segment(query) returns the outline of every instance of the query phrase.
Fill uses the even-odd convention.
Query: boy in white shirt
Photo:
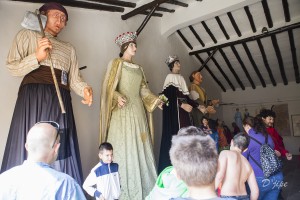
[[[90,195],[94,197],[98,200],[114,200],[119,198],[120,194],[120,185],[118,169],[119,167],[117,163],[113,163],[113,148],[110,143],[104,142],[99,147],[99,154],[100,162],[94,167],[92,169],[90,173],[83,184],[83,189]]]

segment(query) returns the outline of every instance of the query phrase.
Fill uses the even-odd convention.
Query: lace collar
[[[175,87],[185,95],[189,95],[189,91],[185,81],[182,75],[178,74],[176,74],[170,73],[172,74],[168,74],[166,78],[164,83],[163,90],[165,89],[171,85]]]

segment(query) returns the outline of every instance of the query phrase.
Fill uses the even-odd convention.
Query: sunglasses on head
[[[43,123],[46,123],[52,125],[57,131],[55,139],[53,143],[52,148],[53,148],[58,137],[59,133],[59,129],[60,127],[58,123],[54,121],[40,121],[35,124],[35,125]]]

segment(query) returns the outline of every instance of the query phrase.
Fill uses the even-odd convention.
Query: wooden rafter
[[[272,35],[271,38],[274,48],[278,62],[281,76],[282,76],[282,78],[284,85],[287,85],[288,83],[286,75],[284,68],[283,61],[279,46],[277,40],[276,35]]]
[[[208,34],[216,45],[217,41],[213,34],[210,30],[205,22],[206,21],[201,21],[201,23]]]
[[[121,16],[122,20],[126,20],[129,19],[129,18],[144,12],[145,11],[149,9],[151,9],[158,4],[159,5],[168,1],[169,0],[157,0],[150,2],[139,7]]]
[[[210,51],[216,48],[222,48],[233,45],[240,44],[244,42],[247,42],[256,40],[262,38],[271,36],[279,33],[284,32],[288,30],[292,30],[300,27],[300,22],[299,22],[297,23],[296,23],[283,27],[277,29],[269,32],[265,34],[261,34],[254,36],[246,38],[239,40],[234,41],[222,44],[213,46],[208,48],[203,49],[190,52],[189,55],[199,54],[208,51]]]
[[[223,24],[218,16],[215,17],[215,18],[219,26],[227,40],[231,39],[230,38],[224,26],[223,25]]]
[[[287,0],[282,0],[283,8],[285,17],[285,21],[288,22],[290,22],[291,18],[290,17],[289,5]]]
[[[136,3],[129,2],[117,0],[86,0],[89,1],[94,2],[103,3],[111,5],[125,7],[134,8],[136,7]]]
[[[246,13],[248,18],[253,32],[255,33],[257,30],[254,22],[253,17],[250,11],[248,6],[245,6],[244,9]]]
[[[230,80],[222,68],[214,57],[211,57],[211,59],[214,63],[218,69],[225,79],[233,91],[235,91],[235,88]],[[211,56],[211,53],[209,52],[207,52],[208,56]]]
[[[209,56],[202,64],[202,66],[197,70],[200,71],[204,68],[204,67],[214,55],[217,51],[219,49],[217,49],[213,50],[213,51]]]
[[[243,46],[250,61],[257,75],[260,80],[261,83],[263,87],[266,87],[266,84],[256,64],[248,47],[246,43],[242,43]]]
[[[241,37],[241,33],[235,20],[231,12],[228,12],[227,14],[236,32],[239,37]]]
[[[205,45],[204,43],[198,34],[193,27],[193,26],[190,25],[189,28],[192,32],[196,38],[202,46],[203,48]]]
[[[152,15],[152,16],[157,17],[161,17],[164,15],[160,13],[155,13],[155,11]],[[149,11],[144,11],[141,13],[139,14],[147,15],[151,12]]]
[[[100,4],[91,3],[75,1],[71,0],[66,0],[62,1],[56,0],[19,0],[11,0],[13,1],[17,1],[35,3],[41,3],[52,2],[56,2],[60,3],[65,6],[75,7],[80,8],[90,9],[107,11],[114,12],[124,12],[124,8],[122,7],[112,6]]]
[[[242,89],[243,90],[245,90],[245,86],[243,84],[235,71],[232,66],[225,53],[222,49],[219,49],[219,51],[221,54],[227,65],[234,76],[236,80]]]
[[[166,2],[166,3],[175,5],[184,7],[188,7],[188,4],[184,3],[180,1],[174,0],[170,0]]]
[[[226,91],[226,90],[224,86],[222,84],[215,76],[213,73],[205,63],[204,67],[209,73],[215,81],[221,88],[225,93]],[[197,54],[195,55],[198,60],[203,64],[204,62],[201,57]]]
[[[234,54],[241,66],[245,74],[251,85],[254,90],[256,87],[246,67],[243,61],[239,55],[239,54],[236,49],[235,46],[231,46],[231,50],[232,50]]]
[[[155,10],[159,11],[164,12],[174,13],[176,11],[174,9],[170,9],[162,7],[159,7]]]
[[[265,51],[261,42],[261,39],[257,39],[257,41],[261,54],[263,59],[264,65],[265,66],[268,73],[271,81],[273,85],[274,86],[278,85],[277,84],[272,73],[272,71],[270,67],[266,56]]]
[[[273,26],[273,20],[272,20],[268,4],[266,0],[262,0],[262,4],[266,18],[268,25],[269,28],[272,28]]]
[[[292,54],[293,64],[294,68],[295,76],[296,83],[300,83],[299,68],[297,60],[295,44],[293,33],[292,29],[291,31],[290,29],[288,32],[290,44]]]
[[[186,45],[192,50],[194,48],[192,46],[184,36],[181,32],[180,30],[177,30],[178,35],[179,35]]]

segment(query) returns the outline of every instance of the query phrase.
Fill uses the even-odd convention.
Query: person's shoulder
[[[197,84],[193,83],[191,83],[189,87],[191,90],[197,90],[199,87]]]
[[[67,174],[62,172],[60,172],[56,170],[54,171],[58,172],[56,174],[56,178],[57,182],[60,182],[62,186],[63,185],[68,185],[72,187],[76,187],[79,186],[79,185],[74,178]]]
[[[64,46],[69,48],[75,50],[75,48],[70,42],[61,40],[61,39],[57,37],[56,40],[59,41],[60,44],[64,45]]]
[[[98,162],[91,170],[91,172],[93,172],[100,167],[101,167],[102,163],[101,165],[101,162]]]
[[[222,150],[219,155],[219,157],[227,157],[234,154],[235,153],[229,150]]]
[[[114,166],[119,166],[119,164],[115,162],[113,162],[109,165]]]
[[[36,35],[39,33],[36,31],[31,30],[23,28],[22,29],[18,31],[17,36],[20,36],[18,37],[23,36],[28,35],[26,36],[32,35]]]
[[[124,60],[122,58],[118,57],[116,58],[114,58],[110,60],[109,65],[117,65],[124,62]]]
[[[240,154],[241,160],[245,169],[248,169],[246,170],[251,171],[252,169],[252,168],[248,160],[245,156],[244,157],[242,153],[241,156]]]
[[[118,163],[111,163],[110,166],[112,174],[114,172],[118,172],[119,167]]]
[[[20,173],[25,173],[22,170],[22,165],[18,166],[16,166],[0,174],[0,182],[4,181],[8,181],[13,179],[13,177],[18,177]]]

